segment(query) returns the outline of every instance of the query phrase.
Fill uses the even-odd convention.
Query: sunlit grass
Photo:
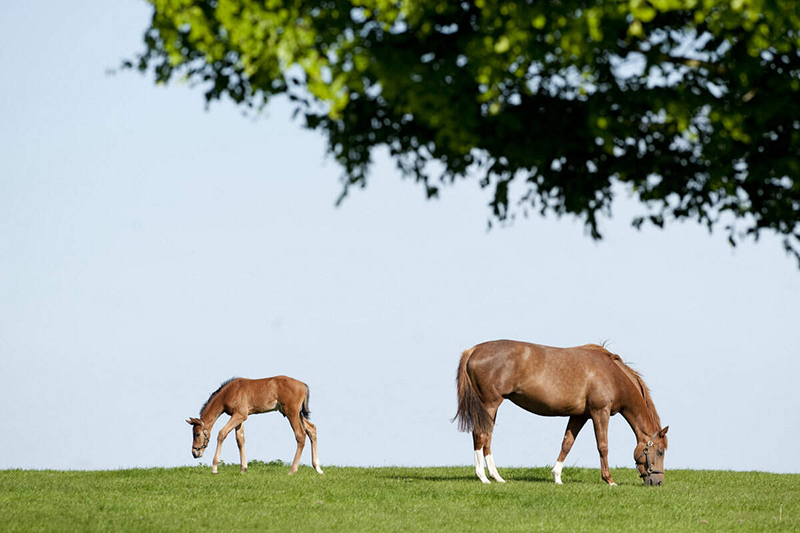
[[[643,488],[633,469],[612,470],[618,487],[606,487],[596,469],[566,468],[563,474],[564,486],[554,485],[548,468],[518,469],[505,468],[501,472],[509,483],[484,485],[477,481],[471,467],[387,468],[326,467],[324,477],[305,466],[290,478],[287,465],[253,462],[245,475],[240,474],[238,465],[223,465],[214,477],[207,467],[105,471],[0,471],[0,531],[62,530],[229,530],[242,528],[277,531],[577,531],[692,530],[781,531],[800,530],[800,475],[712,471],[668,471],[664,487]]]

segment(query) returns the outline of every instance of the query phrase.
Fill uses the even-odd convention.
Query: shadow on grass
[[[538,483],[551,484],[555,485],[554,481],[551,475],[543,476],[536,474],[530,475],[516,475],[510,476],[506,475],[505,479],[510,482]],[[583,484],[587,481],[580,479],[574,480],[565,480],[565,483],[571,483],[569,484],[578,483]]]
[[[464,467],[441,473],[434,473],[425,468],[413,469],[406,469],[399,471],[387,469],[377,475],[382,478],[408,482],[418,481],[439,482],[447,482],[460,481],[480,484],[471,467]],[[499,472],[508,483],[524,483],[555,484],[549,468],[536,468],[532,469],[518,468],[510,468]],[[575,469],[574,475],[565,474],[563,480],[565,485],[594,486],[606,486],[598,470],[584,469]],[[623,479],[616,479],[618,486],[640,486],[642,481],[625,479],[623,475]],[[498,482],[490,480],[493,485]]]
[[[452,472],[437,474],[433,474],[424,471],[418,472],[413,471],[393,472],[389,471],[379,473],[378,476],[387,479],[392,479],[400,481],[420,481],[443,482],[462,481],[480,483],[474,473],[473,468],[464,468],[464,472]],[[553,483],[552,475],[548,471],[544,472],[534,471],[525,471],[521,472],[508,472],[507,474],[501,473],[505,479],[509,482],[542,483]],[[581,479],[573,481],[575,483],[587,483]],[[497,483],[493,479],[491,483]]]
[[[406,472],[382,472],[376,475],[377,477],[402,481],[432,481],[437,482],[460,481],[465,481],[475,479],[474,475],[456,473],[438,474],[432,474],[421,472]]]

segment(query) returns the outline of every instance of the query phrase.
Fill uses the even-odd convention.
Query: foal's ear
[[[194,418],[190,418],[186,420],[187,423],[191,425],[195,425],[199,424],[199,423],[198,419]]]
[[[659,436],[663,438],[666,435],[669,428],[669,426],[666,426],[666,427],[660,430],[658,434]]]

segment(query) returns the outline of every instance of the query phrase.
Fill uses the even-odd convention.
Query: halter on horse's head
[[[641,452],[635,455],[635,460],[639,475],[642,479],[644,485],[662,485],[664,480],[664,471],[663,467],[664,459],[664,453],[666,449],[666,435],[668,426],[653,434],[643,448]]]
[[[202,456],[209,442],[209,434],[205,427],[205,424],[202,419],[194,418],[190,418],[185,421],[193,427],[193,437],[192,454],[194,458],[198,458]]]

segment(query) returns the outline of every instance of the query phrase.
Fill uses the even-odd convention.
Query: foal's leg
[[[230,432],[246,420],[247,416],[239,413],[234,413],[230,419],[220,431],[218,435],[217,445],[212,465],[212,473],[215,474],[218,472],[218,465],[220,461],[222,443]]]
[[[608,442],[607,433],[610,415],[607,409],[591,413],[596,438],[598,451],[600,455],[601,471],[602,479],[612,486],[616,485],[610,475],[610,471],[607,458],[608,448]]]
[[[235,435],[240,454],[241,473],[245,473],[248,467],[244,449],[245,439],[243,425],[243,423],[237,426]]]
[[[563,484],[561,480],[561,474],[564,462],[566,457],[570,451],[575,439],[582,428],[585,424],[588,418],[584,417],[573,416],[569,418],[561,449],[554,467],[551,471],[556,484]]]
[[[291,475],[295,473],[298,469],[300,460],[305,443],[306,433],[303,423],[298,410],[294,411],[296,412],[287,413],[287,417],[290,423],[295,435],[297,443],[297,448],[289,473]]]
[[[320,464],[318,456],[317,441],[317,435],[316,426],[309,421],[303,417],[303,422],[305,426],[305,430],[311,442],[312,464],[317,472],[320,474],[323,474]]]

